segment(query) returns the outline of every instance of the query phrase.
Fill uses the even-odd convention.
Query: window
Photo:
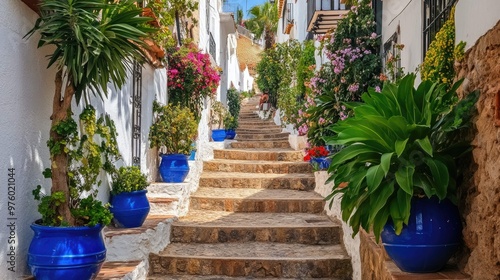
[[[210,0],[207,0],[206,3],[206,22],[207,34],[211,33],[210,32]]]
[[[399,39],[399,26],[398,31],[393,34],[383,45],[384,57],[384,68],[385,72],[388,76],[391,81],[395,81],[401,77],[403,73],[402,73],[400,54],[401,56],[401,49]]]
[[[435,37],[436,34],[444,24],[449,17],[451,10],[452,6],[455,4],[456,0],[424,0],[423,23],[423,56],[424,58],[430,44]]]

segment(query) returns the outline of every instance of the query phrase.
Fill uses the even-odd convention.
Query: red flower
[[[329,153],[327,149],[323,146],[318,146],[320,147],[313,147],[307,150],[306,158],[305,156],[304,159],[305,161],[307,156],[309,159],[313,157],[324,157],[329,155]]]

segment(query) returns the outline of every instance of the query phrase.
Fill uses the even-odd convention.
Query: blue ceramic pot
[[[447,199],[440,201],[435,197],[430,199],[426,198],[419,198],[413,197],[411,204],[411,212],[408,226],[404,227],[400,235],[396,236],[392,222],[387,223],[381,234],[383,244],[388,254],[400,269],[407,272],[418,273],[434,272],[441,270],[460,245],[462,227],[458,208],[452,202]]]
[[[325,157],[312,157],[310,161],[311,164],[316,165],[317,165],[319,169],[328,169],[328,166],[329,168],[331,162],[331,158]]]
[[[140,227],[144,222],[150,210],[149,202],[146,196],[147,190],[141,190],[137,191],[129,192],[124,192],[116,195],[112,195],[110,201],[112,206],[110,210],[113,214],[114,217],[113,220],[116,226],[120,227],[129,228]]]
[[[215,142],[223,142],[226,137],[226,133],[225,129],[216,129],[212,130],[212,140]]]
[[[229,129],[225,130],[226,135],[225,139],[231,139],[231,140],[235,138],[236,134],[236,131],[233,129]]]
[[[162,158],[161,163],[159,167],[159,172],[163,181],[169,183],[180,183],[184,181],[188,174],[189,170],[188,159],[186,155],[180,154],[170,154],[166,155],[162,155],[161,158]]]
[[[70,279],[81,280],[95,279],[106,257],[106,250],[103,238],[101,232],[103,227],[99,225],[92,227],[56,227],[44,226],[33,223],[30,228],[34,231],[34,236],[31,242],[28,252],[28,265],[33,276],[38,280]]]

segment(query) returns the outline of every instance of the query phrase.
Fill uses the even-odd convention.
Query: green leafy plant
[[[308,128],[307,133],[309,143],[315,146],[320,146],[324,145],[323,137],[332,135],[331,131],[325,128],[331,124],[351,116],[350,108],[342,105],[343,102],[359,101],[361,95],[370,87],[380,86],[379,76],[381,72],[381,59],[378,54],[379,44],[371,1],[367,0],[360,0],[356,6],[352,6],[348,13],[340,20],[334,34],[327,34],[319,39],[324,48],[325,55],[329,61],[323,65],[310,81],[312,92],[310,98],[314,100],[308,108]]]
[[[142,173],[139,167],[135,166],[130,166],[128,167],[120,167],[117,171],[113,176],[112,187],[111,194],[115,195],[126,192],[130,192],[142,190],[145,190],[149,184],[147,181],[146,175]]]
[[[337,134],[326,139],[327,144],[345,145],[344,149],[334,155],[329,170],[330,176],[329,181],[334,182],[333,192],[326,198],[331,200],[334,195],[341,195],[342,219],[350,224],[355,234],[362,228],[368,231],[372,229],[378,240],[383,227],[390,218],[393,222],[397,235],[402,231],[403,225],[408,223],[410,212],[410,201],[413,196],[437,196],[440,200],[449,198],[456,203],[457,167],[455,161],[470,150],[470,139],[461,134],[466,130],[475,110],[474,105],[478,97],[478,93],[471,93],[464,99],[457,103],[456,90],[461,83],[454,84],[449,90],[446,84],[424,81],[415,90],[414,86],[415,74],[410,74],[403,78],[399,84],[385,84],[381,93],[370,90],[362,96],[363,103],[350,103],[355,115],[330,127]]]
[[[53,108],[51,119],[50,137],[48,144],[51,154],[51,170],[50,174],[52,181],[51,193],[57,195],[62,192],[64,198],[54,198],[51,206],[57,221],[55,225],[81,225],[93,220],[91,216],[80,216],[84,211],[75,211],[85,200],[74,199],[82,195],[81,189],[73,188],[71,183],[91,174],[82,174],[81,178],[75,177],[71,168],[70,150],[67,146],[75,127],[71,110],[73,97],[78,104],[82,98],[88,103],[89,93],[105,98],[109,81],[119,88],[125,83],[128,69],[136,59],[142,62],[145,58],[143,50],[147,46],[142,40],[155,30],[146,25],[150,18],[139,16],[142,10],[137,7],[134,0],[114,1],[90,0],[83,1],[65,0],[42,0],[40,4],[40,17],[33,28],[26,36],[29,37],[37,31],[40,35],[38,47],[51,45],[53,51],[49,56],[48,68],[54,64],[57,69],[55,80],[55,93],[53,97]],[[93,168],[94,164],[89,164],[89,168]],[[88,204],[99,204],[95,201]],[[82,184],[89,184],[89,180]],[[96,151],[90,151],[93,155]],[[81,162],[85,163],[83,157]]]
[[[165,106],[155,101],[153,104],[154,121],[150,128],[149,137],[150,143],[150,147],[166,148],[166,154],[190,154],[192,144],[196,138],[198,125],[194,115],[190,109],[179,106],[175,106],[170,104]]]
[[[238,91],[234,88],[230,88],[227,92],[227,96],[228,110],[229,114],[237,119],[239,115],[241,107],[240,97]]]
[[[64,150],[68,155],[68,169],[69,195],[67,199],[63,191],[56,191],[49,195],[42,195],[40,184],[33,192],[35,199],[40,201],[38,210],[42,216],[42,225],[65,226],[71,225],[56,212],[58,207],[65,203],[70,205],[71,213],[76,225],[87,225],[92,226],[98,224],[106,225],[110,223],[112,217],[107,204],[103,205],[96,197],[101,181],[97,179],[102,170],[112,175],[115,171],[114,162],[120,157],[117,147],[115,126],[111,119],[106,114],[97,119],[95,109],[89,106],[83,110],[80,116],[80,134],[76,123],[71,117],[60,123],[53,128],[61,135],[65,135],[65,138],[59,141],[48,141],[48,145],[52,154],[57,154]],[[42,173],[46,179],[53,176],[52,169],[48,168]]]

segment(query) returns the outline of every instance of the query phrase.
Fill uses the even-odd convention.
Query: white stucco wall
[[[413,72],[421,63],[423,59],[422,54],[422,13],[423,5],[422,1],[402,0],[383,0],[383,6],[382,29],[382,45],[396,32],[399,26],[400,31],[399,35],[400,43],[404,44],[405,46],[401,53],[401,65],[404,69],[405,72]]]
[[[237,42],[236,33],[230,33],[227,37],[227,58],[226,56],[227,62],[227,74],[228,80],[226,92],[232,86],[237,89],[239,88],[240,80],[240,70],[236,51],[237,47]]]
[[[254,77],[251,76],[248,69],[248,66],[246,66],[244,70],[240,72],[239,88],[240,92],[243,91],[248,91],[252,90],[254,81]]]
[[[500,19],[500,1],[496,0],[461,0],[457,3],[455,12],[456,24],[456,43],[462,41],[466,42],[466,50],[474,46],[477,40],[497,23]]]
[[[50,181],[43,178],[41,172],[50,166],[48,150],[46,144],[49,135],[50,119],[54,89],[55,68],[46,69],[47,61],[46,55],[52,51],[50,47],[37,48],[38,34],[27,40],[22,38],[33,26],[38,16],[21,1],[0,1],[0,10],[9,11],[0,15],[0,32],[4,39],[0,41],[0,60],[2,64],[0,68],[0,123],[3,132],[0,136],[0,161],[3,172],[0,172],[0,177],[5,186],[0,189],[0,218],[3,224],[14,222],[16,227],[12,232],[12,238],[8,239],[9,230],[5,225],[0,231],[0,256],[1,268],[0,279],[15,279],[28,274],[26,261],[27,251],[33,235],[29,225],[41,216],[37,213],[37,204],[30,193],[38,184],[42,185],[47,193],[50,189]],[[131,165],[132,118],[131,113],[132,104],[131,100],[132,83],[130,79],[121,90],[108,89],[109,98],[103,102],[95,97],[91,102],[98,111],[108,113],[115,122],[119,135],[117,144],[124,160],[117,165]],[[145,173],[157,167],[152,162],[148,147],[147,137],[152,119],[152,103],[155,98],[166,102],[166,73],[164,69],[155,70],[148,65],[143,70],[142,93],[141,142],[141,168]],[[8,168],[15,168],[15,195],[10,206],[14,206],[13,215],[8,212]],[[12,262],[12,271],[6,266],[8,259],[14,259],[6,255],[11,252],[15,252],[15,261]],[[103,187],[99,195],[100,199],[107,201],[108,197],[107,187]],[[76,116],[81,109],[75,105],[73,109]]]

